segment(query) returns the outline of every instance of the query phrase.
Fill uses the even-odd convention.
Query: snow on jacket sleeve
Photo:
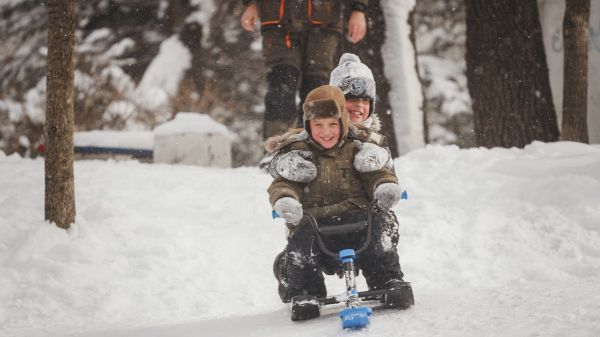
[[[270,203],[272,205],[281,198],[286,197],[290,197],[294,198],[299,201],[303,200],[302,199],[304,184],[287,180],[281,177],[277,177],[272,182],[268,189]],[[302,142],[296,142],[286,146],[280,150],[280,154],[286,153],[292,150],[307,150]]]
[[[383,168],[372,172],[358,173],[365,190],[369,195],[369,199],[372,201],[375,189],[381,184],[386,183],[394,183],[398,184],[398,180],[394,170],[384,167]],[[355,148],[355,154],[359,151],[358,147]]]

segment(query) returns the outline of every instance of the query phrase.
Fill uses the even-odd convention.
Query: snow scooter
[[[356,277],[360,272],[355,267],[355,259],[370,245],[371,235],[371,227],[373,212],[378,200],[374,200],[369,204],[366,221],[361,221],[330,226],[320,226],[311,214],[305,213],[303,217],[307,217],[316,234],[317,241],[321,249],[326,255],[335,259],[339,262],[334,272],[341,278],[345,278],[346,286],[346,291],[342,294],[320,298],[310,295],[300,295],[292,297],[291,321],[299,321],[320,317],[320,306],[335,304],[345,302],[346,308],[339,313],[343,329],[359,329],[369,325],[369,317],[372,313],[372,309],[383,309],[387,308],[406,309],[414,304],[414,298],[410,282],[401,282],[396,288],[358,292],[356,288]],[[362,244],[357,250],[351,249],[343,249],[337,254],[326,247],[322,236],[340,235],[359,231],[366,230],[366,238]],[[362,306],[363,303],[367,304],[375,302],[375,306]],[[401,198],[406,199],[406,195],[404,192]]]

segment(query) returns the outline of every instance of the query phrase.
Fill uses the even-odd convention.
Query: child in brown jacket
[[[311,181],[305,183],[289,181],[281,177],[276,177],[268,189],[270,201],[275,211],[286,220],[290,233],[285,250],[276,258],[274,269],[279,285],[279,294],[283,302],[288,302],[296,295],[326,296],[323,272],[330,274],[332,262],[320,249],[315,238],[314,230],[303,216],[304,212],[312,214],[320,224],[337,224],[341,220],[351,222],[366,218],[367,208],[371,200],[378,199],[378,204],[372,219],[372,239],[367,249],[358,256],[357,265],[362,270],[370,290],[391,288],[402,282],[403,274],[400,267],[396,246],[398,241],[398,223],[391,209],[400,199],[402,190],[393,171],[385,167],[375,171],[362,173],[356,170],[354,158],[361,146],[353,141],[348,141],[349,116],[346,111],[344,93],[337,87],[325,85],[315,89],[309,93],[303,106],[304,114],[304,129],[293,129],[282,135],[268,139],[265,146],[270,150],[277,150],[281,153],[298,150],[311,152],[310,160],[317,168],[317,177]],[[364,231],[345,234],[329,242],[333,251],[351,247],[364,238]]]
[[[366,64],[362,63],[358,56],[350,53],[344,53],[341,57],[338,65],[331,73],[329,84],[340,88],[344,94],[346,101],[346,108],[350,121],[348,138],[361,142],[361,148],[354,158],[355,168],[360,172],[371,172],[386,167],[393,170],[393,164],[390,151],[387,147],[387,140],[381,133],[381,121],[375,112],[376,94],[376,85],[372,71]],[[271,149],[267,149],[272,158],[267,167],[269,173],[275,178],[281,175],[285,179],[298,182],[309,182],[316,177],[317,169],[311,162],[305,159],[312,153],[297,150],[284,153]]]

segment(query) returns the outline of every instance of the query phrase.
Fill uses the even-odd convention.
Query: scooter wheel
[[[316,296],[308,295],[300,295],[292,297],[292,306],[291,321],[299,321],[312,319],[316,318],[320,316],[319,302]]]

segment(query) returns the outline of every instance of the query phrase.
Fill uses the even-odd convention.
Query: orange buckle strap
[[[312,1],[309,0],[308,3],[308,18],[310,22],[310,23],[319,25],[323,23],[323,22],[316,20],[315,21],[312,17]],[[328,6],[328,8],[328,13],[330,10]]]
[[[288,31],[285,36],[285,42],[286,46],[288,49],[292,47],[291,44],[290,34]]]

